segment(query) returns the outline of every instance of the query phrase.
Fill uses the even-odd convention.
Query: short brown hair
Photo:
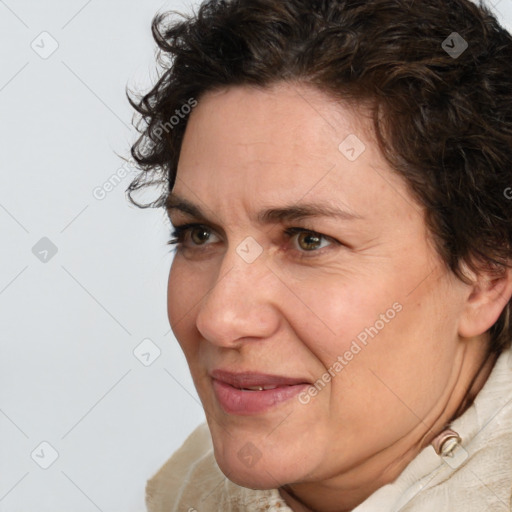
[[[142,172],[128,187],[129,200],[141,207],[161,207],[174,185],[181,146],[186,127],[190,101],[197,101],[208,91],[240,85],[267,87],[281,81],[309,83],[338,101],[372,104],[373,122],[383,155],[407,183],[412,194],[426,207],[426,221],[442,260],[461,280],[468,282],[461,263],[476,271],[483,266],[501,272],[510,262],[512,242],[512,50],[512,38],[481,0],[479,5],[466,0],[211,0],[203,2],[195,14],[171,21],[174,12],[156,14],[152,24],[153,35],[159,47],[160,79],[146,95],[128,101],[142,117],[136,125],[141,135],[130,150]],[[490,350],[499,351],[511,344],[510,301],[490,331]],[[163,194],[150,204],[139,204],[133,198],[133,192],[154,183],[165,183]]]

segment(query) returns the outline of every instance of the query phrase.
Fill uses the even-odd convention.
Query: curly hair
[[[382,155],[405,181],[411,193],[426,209],[426,221],[442,260],[460,280],[469,283],[464,266],[476,272],[484,268],[498,274],[510,265],[512,241],[512,36],[482,2],[478,4],[463,0],[205,0],[194,14],[173,19],[174,11],[158,13],[152,21],[152,34],[159,48],[157,60],[161,69],[158,81],[147,94],[128,99],[140,119],[134,124],[140,135],[130,150],[141,172],[127,189],[129,199],[139,207],[161,207],[174,185],[181,146],[190,112],[205,93],[242,84],[264,88],[282,82],[310,84],[337,101],[371,105],[373,124]],[[490,331],[490,351],[498,352],[511,344],[510,301]],[[137,203],[132,193],[150,185],[164,186],[159,198],[148,204]]]

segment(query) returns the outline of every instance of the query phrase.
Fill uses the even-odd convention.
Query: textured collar
[[[424,448],[410,463],[395,481],[379,488],[352,512],[377,512],[450,510],[451,512],[509,511],[512,480],[512,352],[509,348],[501,354],[483,387],[465,413],[451,423],[450,428],[457,432],[461,441],[448,456],[439,456],[431,445]],[[206,423],[202,423],[146,485],[146,503],[149,512],[254,512],[258,511],[277,512],[292,512],[276,489],[264,491],[244,488],[229,481],[220,470],[214,458],[211,437]]]

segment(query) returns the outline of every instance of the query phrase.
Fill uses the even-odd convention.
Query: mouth
[[[268,411],[289,400],[312,384],[303,379],[249,372],[241,373],[234,373],[221,370],[213,370],[210,375],[212,379],[212,386],[218,402],[221,407],[227,414],[244,415],[260,414]]]

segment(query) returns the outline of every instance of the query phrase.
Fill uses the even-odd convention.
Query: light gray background
[[[132,169],[114,154],[129,156],[129,147],[137,135],[131,126],[132,110],[124,96],[125,85],[145,90],[155,79],[154,46],[150,31],[151,18],[158,10],[175,9],[187,12],[199,2],[168,1],[76,0],[62,1],[0,0],[0,227],[1,239],[0,264],[0,511],[143,512],[145,483],[204,417],[184,359],[169,328],[166,310],[166,287],[171,255],[166,243],[169,228],[161,211],[135,209],[127,203],[124,193],[133,172],[100,200],[93,193],[114,175],[121,176]],[[512,30],[512,0],[492,1],[502,23]],[[55,256],[49,251],[45,236],[57,249]]]

